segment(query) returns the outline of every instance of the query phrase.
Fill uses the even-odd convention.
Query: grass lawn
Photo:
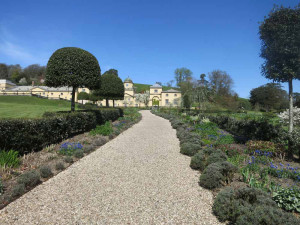
[[[26,96],[0,96],[0,119],[3,118],[35,118],[42,117],[43,113],[47,111],[69,111],[71,107],[71,103],[67,101],[61,100],[55,100],[41,99],[36,97]]]

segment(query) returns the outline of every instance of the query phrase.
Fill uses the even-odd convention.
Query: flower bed
[[[177,136],[181,143],[181,153],[191,156],[191,167],[202,172],[199,179],[199,183],[202,187],[213,190],[215,194],[220,193],[225,194],[221,191],[226,186],[232,186],[234,191],[226,192],[225,196],[230,195],[234,196],[239,189],[248,186],[248,189],[239,193],[256,193],[261,196],[260,192],[256,192],[257,189],[261,190],[266,201],[272,203],[272,208],[268,209],[268,213],[262,221],[267,221],[263,224],[272,224],[279,219],[290,224],[299,224],[300,221],[289,212],[300,213],[300,164],[296,162],[291,162],[285,161],[286,152],[284,146],[279,143],[275,143],[268,140],[254,141],[248,141],[246,145],[234,143],[237,141],[229,133],[219,128],[217,124],[212,122],[207,118],[196,116],[190,116],[185,113],[179,114],[175,112],[166,113],[153,111],[153,113],[171,121],[173,128],[177,130]],[[233,212],[225,211],[220,214],[216,211],[214,211],[217,216],[222,222],[228,220],[231,222],[242,221],[240,214],[230,218]],[[253,205],[249,205],[246,216],[248,220],[251,216],[260,220],[259,212],[255,210],[256,204],[259,205],[260,201]],[[276,217],[275,221],[270,213],[275,211],[279,214],[282,208],[287,213],[281,213],[285,218]],[[186,145],[193,147],[193,151],[190,151],[186,154],[182,149],[186,150]],[[229,207],[232,202],[226,206],[225,202],[221,203],[222,206]],[[214,205],[215,209],[220,202],[216,201]],[[259,207],[265,209],[263,203]],[[265,138],[271,134],[264,134]],[[223,197],[219,197],[220,201],[222,202]],[[227,122],[225,127],[230,127]],[[226,155],[219,154],[223,151]],[[221,139],[226,136],[225,141]],[[254,135],[259,135],[260,131]],[[268,128],[264,130],[268,132]],[[244,224],[252,224],[248,222]]]
[[[140,121],[141,116],[137,109],[124,109],[124,117],[119,117],[115,122],[109,122],[112,131],[104,135],[98,134],[91,135],[89,132],[74,136],[61,142],[62,143],[48,145],[40,151],[26,154],[21,157],[17,157],[16,151],[11,151],[8,153],[0,150],[0,156],[2,152],[5,156],[5,161],[0,166],[0,209],[4,208],[5,206],[36,186],[62,171],[81,158],[89,154],[136,123]]]

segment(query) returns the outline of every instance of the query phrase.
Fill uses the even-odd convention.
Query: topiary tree
[[[74,47],[66,47],[57,50],[53,53],[49,60],[47,64],[45,84],[51,87],[59,87],[63,86],[72,87],[71,111],[75,111],[75,93],[77,88],[82,87],[86,87],[90,89],[94,89],[100,86],[100,82],[101,72],[99,64],[96,58],[90,53],[82,49]]]
[[[89,94],[85,92],[81,92],[79,93],[77,98],[79,99],[77,100],[82,100],[82,104],[83,104],[83,100],[89,100]]]
[[[292,133],[293,129],[293,80],[300,80],[300,55],[299,51],[300,45],[300,6],[296,6],[295,8],[288,8],[275,6],[259,27],[260,39],[262,40],[261,49],[261,56],[265,61],[262,67],[262,72],[263,76],[276,82],[287,82],[289,87],[289,132]]]
[[[124,87],[123,82],[118,76],[118,71],[114,69],[110,69],[103,74],[101,78],[101,87],[95,91],[95,95],[97,95],[105,99],[106,99],[106,107],[109,107],[109,99],[113,100],[113,107],[114,105],[114,100],[120,100],[124,99]]]

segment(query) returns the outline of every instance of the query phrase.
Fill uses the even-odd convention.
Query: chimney
[[[34,86],[34,81],[32,81],[32,86]]]

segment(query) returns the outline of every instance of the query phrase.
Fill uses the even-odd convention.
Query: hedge
[[[19,152],[21,155],[30,152],[40,150],[46,146],[57,143],[72,136],[89,131],[97,126],[97,124],[102,124],[109,119],[113,121],[124,115],[121,109],[110,109],[108,110],[79,111],[70,113],[63,112],[53,113],[46,113],[43,118],[35,119],[0,119],[0,149],[5,150],[13,149]]]

